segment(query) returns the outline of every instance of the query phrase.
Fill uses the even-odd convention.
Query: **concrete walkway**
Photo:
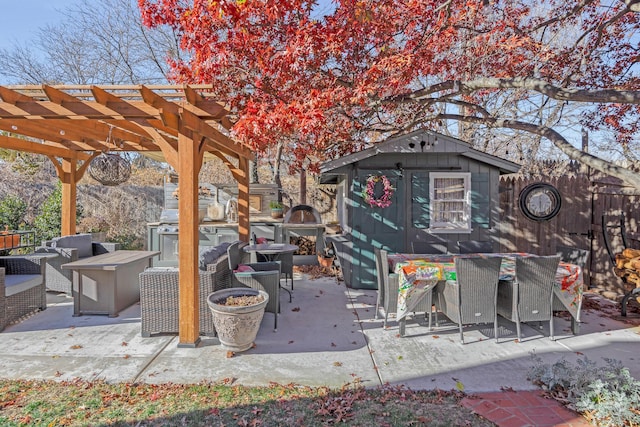
[[[638,351],[640,347],[640,328],[614,320],[598,311],[584,310],[580,335],[571,335],[568,320],[555,318],[556,342],[548,339],[548,324],[541,329],[523,326],[523,343],[515,342],[515,326],[507,321],[501,321],[499,344],[494,341],[492,327],[472,326],[464,329],[466,344],[460,344],[457,326],[443,321],[434,331],[428,331],[423,317],[407,322],[407,337],[399,337],[396,322],[392,321],[386,331],[382,327],[382,320],[374,318],[376,291],[347,289],[343,283],[329,277],[314,280],[296,275],[293,303],[283,291],[278,332],[272,330],[273,314],[266,313],[254,348],[229,358],[217,339],[205,337],[199,348],[177,348],[177,336],[156,336],[144,339],[140,335],[140,308],[137,304],[126,309],[116,318],[101,316],[73,317],[72,299],[51,294],[49,308],[5,329],[0,335],[0,377],[18,379],[93,380],[100,379],[112,382],[186,383],[223,381],[236,384],[265,385],[272,383],[338,387],[355,382],[372,387],[387,383],[404,385],[412,389],[463,389],[466,393],[497,392],[503,390],[537,390],[527,377],[534,353],[546,362],[553,363],[561,359],[574,360],[584,355],[602,365],[604,357],[618,359],[629,367],[634,377],[640,378]]]

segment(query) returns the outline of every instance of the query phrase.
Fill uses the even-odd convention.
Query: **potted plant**
[[[323,252],[319,252],[317,253],[318,261],[319,265],[323,267],[329,268],[332,266],[335,256],[333,249],[329,247],[325,247],[324,251]]]
[[[271,211],[271,217],[275,219],[284,217],[283,216],[283,204],[278,201],[274,200],[271,200],[269,204]]]
[[[252,347],[260,326],[269,297],[267,293],[261,290],[240,287],[225,289],[213,292],[207,298],[208,305],[212,313],[214,325],[223,348],[235,352],[242,352]]]

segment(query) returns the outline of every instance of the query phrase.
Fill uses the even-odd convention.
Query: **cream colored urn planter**
[[[269,297],[265,291],[239,287],[221,290],[211,293],[206,300],[213,316],[213,322],[223,348],[235,352],[245,351],[252,347],[259,329]]]

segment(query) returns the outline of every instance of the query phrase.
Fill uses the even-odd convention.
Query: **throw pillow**
[[[236,272],[251,272],[255,271],[252,267],[247,265],[241,264],[239,264],[236,270],[233,271]]]

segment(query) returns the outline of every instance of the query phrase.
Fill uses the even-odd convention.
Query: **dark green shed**
[[[495,250],[499,250],[500,228],[499,217],[499,175],[518,172],[520,166],[509,161],[475,150],[466,142],[447,136],[427,131],[416,131],[377,144],[371,148],[325,163],[321,168],[320,183],[332,183],[337,185],[337,216],[344,234],[326,237],[335,243],[346,283],[349,287],[375,289],[377,285],[375,273],[374,248],[383,248],[393,252],[410,252],[412,242],[437,240],[446,243],[449,252],[456,253],[458,241],[473,240],[492,241]],[[381,207],[375,204],[385,205],[384,182],[391,184],[389,206]],[[364,199],[368,180],[373,206]]]

